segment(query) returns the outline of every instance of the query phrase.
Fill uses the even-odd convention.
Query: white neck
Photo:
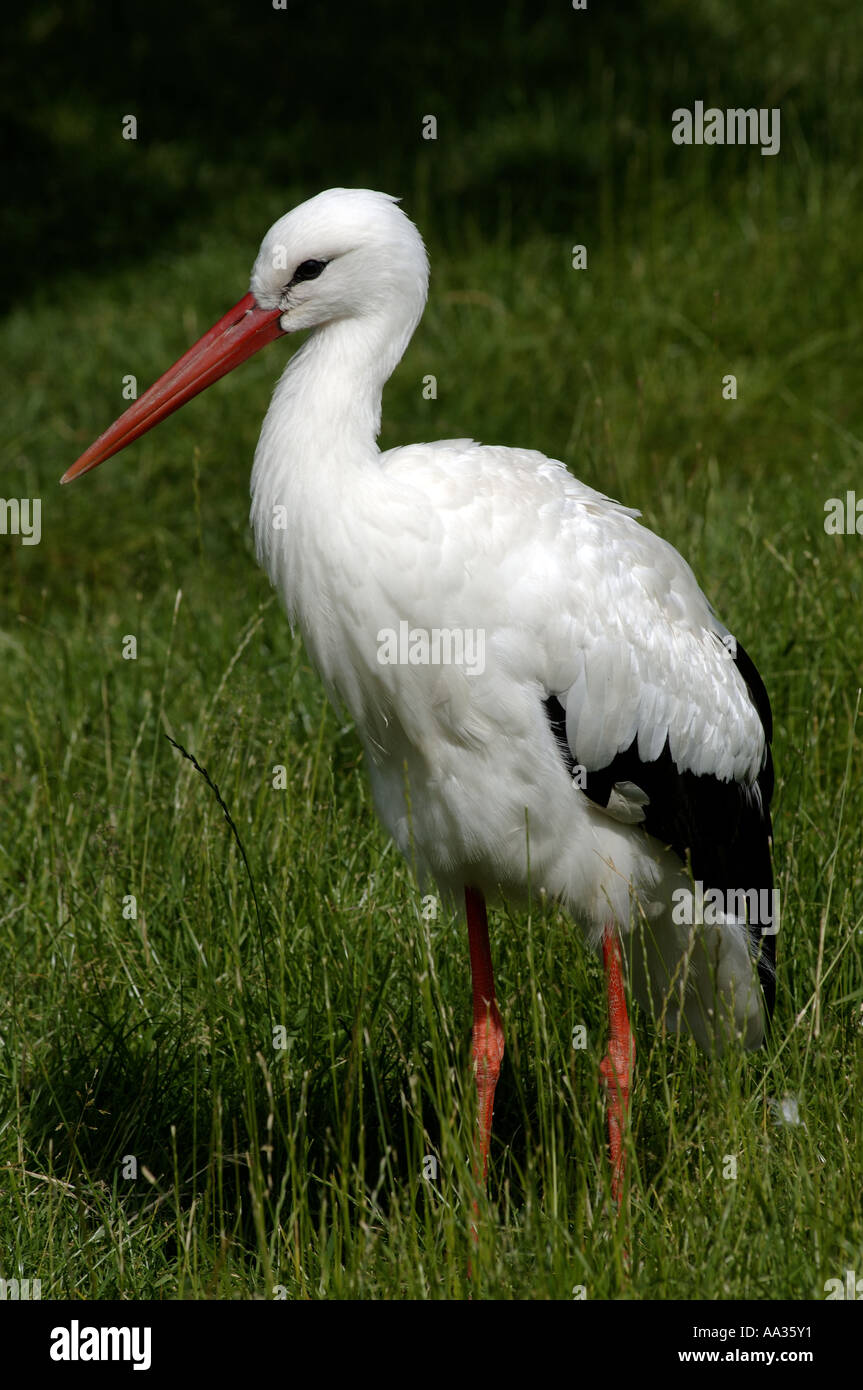
[[[362,580],[368,557],[350,543],[352,518],[367,515],[380,486],[379,453],[376,440],[380,426],[382,389],[406,348],[422,309],[387,313],[334,321],[317,329],[293,357],[277,385],[262,428],[253,466],[251,520],[255,534],[257,557],[304,634],[312,656],[326,680],[341,614],[350,615],[354,585]]]

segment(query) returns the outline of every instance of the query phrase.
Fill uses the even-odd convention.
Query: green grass
[[[473,1181],[469,975],[465,929],[443,912],[425,921],[419,887],[376,823],[355,732],[331,708],[253,559],[246,520],[250,457],[283,347],[272,347],[92,477],[61,491],[58,476],[121,409],[120,378],[131,371],[143,388],[241,292],[258,239],[274,216],[317,186],[243,193],[176,254],[59,275],[27,296],[0,328],[5,455],[2,495],[42,497],[42,544],[1,536],[0,707],[0,945],[6,978],[0,1010],[0,1275],[42,1278],[43,1297],[409,1297],[598,1298],[822,1298],[825,1280],[863,1266],[860,1172],[863,1167],[863,847],[858,688],[863,668],[861,537],[824,535],[824,501],[863,486],[859,177],[853,139],[838,126],[828,155],[815,159],[791,118],[780,159],[714,151],[708,181],[704,152],[674,151],[664,133],[635,155],[623,180],[600,174],[596,211],[563,235],[500,216],[492,233],[465,209],[434,219],[425,151],[400,185],[428,237],[434,270],[429,310],[385,397],[382,444],[460,435],[544,449],[589,483],[628,502],[684,552],[719,611],[759,663],[776,717],[776,867],[783,905],[775,1034],[766,1051],[709,1063],[690,1042],[656,1036],[638,1014],[629,1198],[619,1223],[608,1212],[604,1113],[597,1075],[605,1034],[601,973],[575,927],[550,906],[494,913],[491,939],[507,1034],[487,1199]],[[254,874],[264,945],[243,858],[213,793],[165,735],[192,751],[222,791]],[[553,127],[512,116],[494,128],[503,144],[557,139]],[[769,1101],[797,1096],[801,1125],[779,1127]],[[478,1196],[482,1216],[469,1284],[471,1206]],[[570,269],[573,242],[589,244],[589,270]],[[738,376],[738,400],[721,399],[722,376]],[[422,399],[425,374],[437,375],[438,400]],[[122,659],[125,635],[137,637],[137,660]],[[587,1025],[588,1047],[572,1048],[577,1023]]]

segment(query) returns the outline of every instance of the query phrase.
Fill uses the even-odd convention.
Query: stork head
[[[281,330],[287,334],[349,317],[366,318],[397,310],[400,317],[412,317],[412,329],[424,307],[428,283],[428,265],[424,245],[417,229],[390,195],[368,190],[332,188],[301,204],[276,222],[265,235],[252,271],[250,290],[257,304],[264,310],[279,309]]]
[[[428,265],[422,238],[392,197],[379,192],[337,188],[321,193],[280,218],[265,235],[252,272],[250,291],[161,377],[67,470],[60,482],[67,483],[117,453],[258,350],[279,336],[350,318],[376,324],[382,344],[388,337],[400,355],[421,314],[427,293]]]

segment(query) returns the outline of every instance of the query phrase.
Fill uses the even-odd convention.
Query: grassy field
[[[775,861],[783,908],[774,1035],[769,1049],[709,1063],[690,1042],[657,1037],[638,1014],[629,1198],[619,1223],[609,1215],[599,1063],[606,1036],[601,975],[575,927],[552,907],[494,913],[491,938],[508,1039],[477,1252],[469,1285],[473,1097],[466,931],[442,911],[424,918],[417,884],[376,823],[355,731],[332,709],[253,558],[247,520],[250,459],[284,344],[263,353],[92,477],[60,491],[58,476],[120,411],[123,374],[145,386],[244,291],[258,239],[277,214],[330,182],[373,182],[368,169],[262,188],[254,179],[199,223],[190,212],[178,249],[53,272],[22,293],[2,325],[3,497],[42,498],[41,544],[0,534],[0,955],[0,1276],[41,1278],[43,1298],[573,1298],[823,1298],[825,1280],[863,1269],[863,971],[863,827],[858,692],[863,670],[863,537],[825,535],[824,502],[863,486],[859,131],[863,96],[840,29],[809,15],[791,53],[804,91],[830,79],[816,155],[802,102],[784,107],[782,154],[673,148],[664,107],[627,163],[599,167],[583,215],[522,225],[502,201],[492,221],[471,211],[470,183],[445,215],[437,198],[458,185],[458,158],[431,172],[426,148],[404,157],[397,189],[428,239],[433,275],[429,309],[385,396],[382,445],[460,435],[544,449],[588,483],[634,506],[687,556],[716,607],[756,660],[772,698],[776,727]],[[460,158],[491,168],[498,146],[577,139],[555,126],[553,97],[541,96]],[[236,836],[214,793],[170,739],[192,752],[221,790]],[[573,243],[588,245],[588,270],[571,269]],[[737,400],[721,396],[726,374],[737,376]],[[438,399],[421,394],[426,374],[437,376]],[[571,1046],[578,1023],[587,1025],[588,1048]]]

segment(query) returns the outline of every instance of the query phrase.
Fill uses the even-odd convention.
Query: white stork
[[[486,912],[487,898],[543,889],[582,925],[593,948],[603,948],[611,1037],[602,1069],[608,1100],[613,1197],[620,1203],[634,1046],[624,995],[624,956],[634,993],[668,1031],[689,1031],[711,1053],[737,1038],[748,1048],[761,1043],[773,1001],[774,926],[770,907],[757,923],[736,895],[727,911],[700,912],[700,897],[770,890],[771,714],[765,688],[749,657],[717,618],[681,555],[637,521],[638,514],[576,480],[562,463],[532,451],[457,439],[378,451],[382,390],[405,350],[427,303],[428,263],[421,236],[391,196],[368,190],[329,189],[292,210],[267,231],[253,269],[250,292],[104,433],[65,474],[63,483],[96,467],[275,337],[312,330],[279,379],[257,445],[250,489],[257,554],[295,622],[331,697],[349,709],[364,745],[379,815],[399,847],[433,877],[445,897],[465,896],[473,989],[473,1056],[479,1107],[479,1168],[484,1178],[505,1035],[495,996]]]

